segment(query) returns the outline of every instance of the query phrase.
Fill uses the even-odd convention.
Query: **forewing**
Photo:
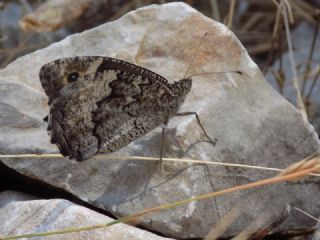
[[[167,122],[169,116],[175,114],[177,107],[169,108],[170,103],[174,106],[175,97],[169,91],[156,81],[152,81],[139,75],[129,75],[120,73],[117,81],[113,81],[109,86],[111,87],[111,94],[97,103],[98,108],[93,113],[93,121],[96,126],[94,132],[98,138],[100,151],[107,152],[111,152],[117,150],[150,131],[161,124]]]

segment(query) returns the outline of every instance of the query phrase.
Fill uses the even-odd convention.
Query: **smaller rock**
[[[113,221],[113,219],[68,201],[60,199],[48,200],[26,200],[33,197],[25,194],[10,191],[1,193],[0,194],[0,237],[23,234],[45,232],[79,227],[105,223]],[[137,228],[124,224],[117,224],[108,228],[64,234],[38,238],[36,239],[66,239],[70,240],[77,239],[85,239],[106,240],[110,239],[125,240],[142,240],[146,239],[155,240],[163,240],[167,239]]]

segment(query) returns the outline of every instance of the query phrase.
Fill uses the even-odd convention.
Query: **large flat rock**
[[[203,141],[190,148],[193,143],[207,140],[194,116],[176,117],[169,122],[165,137],[165,156],[283,168],[319,150],[319,140],[313,129],[292,105],[271,88],[234,34],[223,25],[210,19],[183,3],[173,3],[162,5],[152,5],[129,13],[118,20],[67,38],[46,48],[20,58],[0,72],[0,153],[41,153],[58,152],[57,147],[50,144],[42,118],[48,114],[47,99],[41,87],[38,74],[42,65],[58,58],[82,55],[98,55],[118,58],[152,70],[171,81],[182,79],[204,33],[208,32],[192,65],[189,74],[236,70],[243,71],[242,75],[231,73],[194,76],[192,89],[180,111],[194,111],[199,114],[201,121],[209,136],[217,139],[216,147]],[[224,167],[213,167],[199,164],[165,163],[160,172],[158,162],[146,161],[130,161],[91,159],[80,163],[61,158],[53,159],[37,159],[1,160],[8,166],[24,174],[64,189],[93,205],[105,209],[118,217],[131,214],[143,209],[258,180],[271,176],[276,173],[259,170]],[[287,203],[293,205],[317,216],[320,210],[316,203],[320,197],[319,178],[311,177],[306,180],[281,184],[266,188],[227,195],[214,199],[191,203],[185,206],[150,215],[140,221],[146,227],[176,237],[203,237],[236,205],[239,215],[227,229],[225,235],[238,233],[263,213],[267,213],[266,224],[278,219]],[[161,133],[161,126],[111,155],[159,157]],[[311,219],[298,215],[291,215],[279,228],[284,229],[312,225]]]

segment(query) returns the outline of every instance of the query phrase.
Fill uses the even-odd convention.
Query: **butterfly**
[[[51,142],[57,145],[62,155],[80,161],[85,160],[100,152],[106,153],[116,151],[162,124],[166,124],[171,117],[175,116],[190,90],[192,85],[191,76],[170,84],[165,78],[149,70],[127,62],[113,58],[97,56],[80,56],[82,57],[60,58],[41,67],[39,76],[43,88],[49,99],[50,112],[48,116],[48,131],[51,138]]]

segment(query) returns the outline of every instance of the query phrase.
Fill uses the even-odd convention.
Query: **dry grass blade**
[[[290,211],[290,207],[287,205],[285,209],[279,218],[273,218],[273,214],[268,211],[268,209],[263,208],[263,210],[256,219],[252,222],[239,234],[232,239],[257,239],[255,240],[261,239],[269,233],[273,229],[284,221],[288,215]],[[242,199],[242,200],[236,203],[220,220],[210,231],[204,240],[212,240],[219,239],[225,232],[229,227],[240,215],[246,211],[246,199]],[[250,199],[250,194],[244,197]]]
[[[292,208],[296,210],[297,210],[297,211],[302,213],[312,219],[318,222],[319,223],[320,223],[320,219],[319,219],[315,217],[303,210],[299,208],[295,207]]]
[[[315,172],[319,172],[320,170],[320,157],[316,155],[312,155],[296,163],[291,165],[283,171],[280,175],[280,176],[293,173],[300,171],[306,170],[307,169],[311,169],[311,168],[315,169]]]
[[[222,162],[210,161],[191,159],[169,158],[162,158],[162,161],[167,162],[183,163],[190,164],[204,164],[210,166],[210,165],[219,166],[231,167],[251,169],[267,171],[283,172],[283,169],[268,167],[250,165],[242,164],[230,163]],[[0,153],[0,159],[8,159],[6,160],[13,159],[42,159],[44,160],[52,158],[52,159],[61,158],[65,157],[60,154],[15,154],[1,155]],[[130,160],[143,161],[159,161],[159,158],[152,157],[134,156],[114,156],[107,154],[98,154],[92,158],[98,160],[121,160],[126,161]],[[315,176],[320,176],[320,174],[309,174]]]
[[[281,0],[280,5],[282,13],[282,14],[286,14],[287,19],[289,20],[290,24],[293,24],[294,23],[294,19],[291,5],[288,0]],[[284,11],[286,12],[283,12]]]
[[[309,90],[307,94],[306,95],[305,99],[306,103],[308,103],[313,91],[320,76],[320,67],[319,67],[313,79]]]
[[[267,50],[271,50],[269,52],[273,50],[274,48],[274,44],[271,48],[270,46],[270,42],[265,42],[267,43],[260,43],[255,46],[249,47],[248,46],[247,50],[249,54],[259,54],[264,53],[269,51]]]
[[[277,38],[281,39],[281,35],[279,38],[279,33],[281,33],[281,28],[280,30],[281,22],[281,11],[278,3],[274,0],[273,1],[277,7],[277,11],[275,15],[275,23],[274,23],[272,36],[271,43],[271,47],[269,43],[269,52],[263,68],[263,72],[264,74],[266,73],[271,62],[272,61],[273,53],[276,43]]]
[[[315,24],[316,22],[314,18],[312,16],[312,12],[315,12],[312,10],[313,11],[308,11],[303,8],[303,5],[300,4],[300,1],[295,1],[291,0],[290,3],[296,15],[301,17],[308,22],[312,24]]]
[[[257,231],[258,229],[262,228],[262,227],[264,223],[264,219],[268,219],[269,218],[268,213],[264,212],[262,213],[244,229],[236,236],[231,239],[234,240],[246,240],[251,239],[250,237],[254,235]]]
[[[241,211],[240,211],[242,203],[244,202],[241,202],[235,206],[220,220],[218,224],[217,224],[212,228],[204,239],[205,240],[213,240],[217,239],[221,236],[223,235],[223,234],[236,218],[240,215]]]
[[[304,94],[306,85],[307,78],[311,69],[311,63],[313,58],[314,50],[316,45],[316,41],[318,37],[319,27],[320,22],[318,20],[317,22],[313,36],[311,46],[308,57],[305,69],[303,76],[303,83],[302,90],[302,94]]]
[[[279,89],[278,89],[280,94],[283,95],[284,92],[285,80],[284,72],[279,70],[276,71],[276,70],[272,68],[271,71],[271,72],[275,79],[277,83]]]
[[[212,18],[216,20],[216,21],[220,21],[221,17],[220,16],[219,9],[219,5],[217,0],[210,0],[210,3],[212,11]]]
[[[314,7],[312,4],[308,3],[308,1],[302,0],[291,0],[302,9],[307,12],[313,12],[315,8]]]
[[[259,214],[254,221],[253,221],[243,230],[237,236],[232,239],[234,240],[245,240],[250,239],[261,240],[265,237],[272,231],[280,225],[286,220],[289,215],[291,211],[291,209],[290,205],[286,205],[286,206],[279,217],[273,218],[273,214],[266,209]]]
[[[289,58],[291,66],[291,68],[293,76],[293,85],[296,91],[297,100],[297,106],[305,121],[307,121],[307,115],[303,100],[301,95],[300,88],[299,80],[296,68],[296,65],[293,53],[293,50],[291,38],[289,25],[289,21],[293,21],[293,18],[291,8],[289,2],[286,0],[281,0],[279,7],[281,9],[282,17],[283,15],[284,24],[286,32],[287,41],[289,53]]]
[[[230,3],[229,11],[228,16],[227,26],[230,30],[232,27],[232,26],[234,15],[235,10],[236,2],[235,0],[231,0]]]
[[[266,17],[271,18],[272,18],[271,16],[267,16],[265,13],[261,12],[256,12],[258,13],[253,14],[253,16],[248,19],[243,25],[243,26],[238,29],[237,32],[249,32],[252,28],[253,30],[254,25],[258,24],[256,23],[264,19],[266,19]]]
[[[294,207],[292,208],[302,213],[312,219],[320,223],[320,219],[317,218],[308,213],[301,209],[296,207]]]

